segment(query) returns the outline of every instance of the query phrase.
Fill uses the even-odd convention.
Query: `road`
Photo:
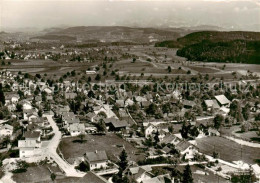
[[[60,142],[62,135],[60,131],[52,117],[54,116],[50,115],[44,115],[48,120],[53,129],[54,134],[55,134],[53,138],[50,141],[47,147],[43,151],[47,157],[49,157],[53,159],[65,173],[67,175],[65,176],[74,177],[82,177],[86,174],[82,172],[78,172],[74,167],[64,160],[57,154],[56,150]]]

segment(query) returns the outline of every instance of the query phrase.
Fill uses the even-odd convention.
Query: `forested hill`
[[[165,41],[154,44],[158,47],[181,48],[177,51],[177,55],[185,57],[189,60],[195,61],[216,62],[224,62],[241,63],[260,64],[260,32],[220,32],[207,31],[203,32],[198,32],[192,33],[180,38],[175,41]]]

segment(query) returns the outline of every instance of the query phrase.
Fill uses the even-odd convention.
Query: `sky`
[[[10,28],[24,29],[25,28],[32,28],[43,29],[53,27],[76,26],[119,26],[142,27],[185,27],[205,25],[218,26],[230,30],[247,30],[260,31],[260,0],[163,0],[159,1],[147,0],[95,0],[0,0],[0,26],[2,30]]]

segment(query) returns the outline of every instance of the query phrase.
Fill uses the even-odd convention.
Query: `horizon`
[[[13,0],[10,1],[4,0],[0,2],[1,8],[0,31],[12,32],[12,30],[28,31],[25,29],[31,29],[31,31],[39,31],[51,28],[62,28],[82,26],[118,26],[144,28],[180,28],[187,27],[214,26],[224,31],[260,31],[260,4],[258,0],[223,0],[219,1],[213,0],[190,0],[180,1],[176,0],[168,1],[95,1],[75,1],[51,0],[43,1]]]

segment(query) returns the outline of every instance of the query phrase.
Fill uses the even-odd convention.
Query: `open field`
[[[234,137],[239,138],[247,141],[251,141],[255,143],[259,143],[259,141],[253,139],[258,137],[257,132],[258,131],[249,131],[241,133],[240,130],[241,132],[241,127],[239,126],[233,126],[229,128],[223,128],[222,127],[221,132],[223,135],[232,136],[236,136]]]
[[[42,166],[41,165],[37,166],[29,167],[26,172],[22,173],[17,173],[13,175],[13,180],[20,183],[30,183],[51,182],[50,174],[51,176],[51,174],[47,167],[48,166]]]
[[[204,138],[198,139],[196,141],[200,152],[204,153],[208,155],[212,155],[215,149],[218,154],[219,152],[220,158],[221,159],[222,159],[229,162],[241,160],[247,163],[249,163],[254,164],[256,159],[259,159],[260,155],[260,150],[259,148],[255,148],[244,146],[242,146],[234,142],[221,137],[208,137]]]
[[[108,134],[102,136],[98,135],[91,135],[87,134],[85,140],[86,138],[87,142],[80,144],[82,143],[73,143],[73,140],[77,139],[77,137],[70,137],[62,139],[61,143],[60,143],[59,147],[65,159],[67,159],[81,157],[87,152],[92,152],[96,150],[101,151],[101,150],[105,150],[110,160],[117,161],[118,161],[117,156],[121,153],[122,149],[122,146],[125,146],[129,159],[130,160],[137,161],[143,158],[145,156],[141,155],[135,155],[135,153],[139,151],[132,145],[116,135],[112,133],[108,133]],[[121,147],[117,147],[118,144]]]
[[[197,71],[201,73],[214,73],[219,72],[219,70],[215,68],[205,67],[191,66],[188,67],[191,69]]]

